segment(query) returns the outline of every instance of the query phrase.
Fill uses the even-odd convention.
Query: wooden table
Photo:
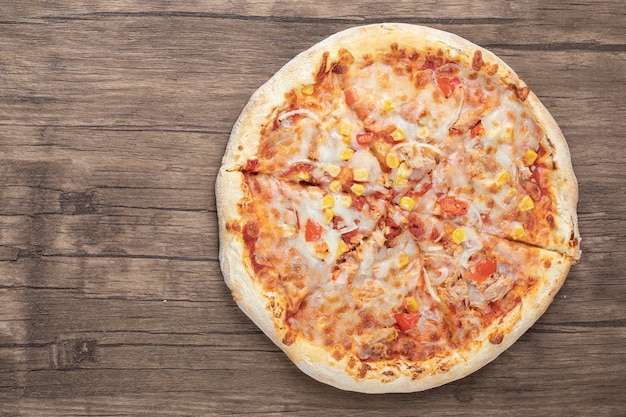
[[[461,2],[451,1],[402,2],[234,1],[66,1],[4,0],[0,6],[0,398],[1,415],[152,415],[272,414],[302,416],[351,415],[626,415],[626,197],[626,20],[623,3],[616,0],[591,1]],[[452,31],[494,51],[513,66],[549,108],[567,137],[580,187],[580,224],[584,254],[546,314],[512,347],[491,364],[465,379],[423,393],[370,396],[340,391],[305,376],[235,307],[219,269],[214,180],[232,126],[251,93],[294,55],[336,31],[358,24],[398,20]]]

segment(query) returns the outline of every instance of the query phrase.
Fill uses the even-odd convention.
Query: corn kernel
[[[341,205],[348,208],[351,206],[352,201],[352,197],[349,195],[343,195],[342,198]]]
[[[368,173],[367,169],[363,168],[358,168],[353,170],[353,177],[354,181],[358,181],[362,182],[368,180]]]
[[[300,180],[298,181],[303,181],[307,182],[310,181],[311,177],[310,173],[308,172],[300,171],[295,174],[296,179]]]
[[[538,155],[534,150],[530,149],[525,152],[523,159],[524,159],[524,161],[525,165],[530,166],[535,162],[538,156]]]
[[[511,238],[516,239],[521,239],[525,234],[525,230],[523,226],[521,225],[516,225],[511,229],[510,234]]]
[[[294,226],[286,224],[282,224],[280,227],[282,231],[282,233],[284,237],[288,237],[295,236],[297,232],[297,230]]]
[[[511,178],[510,174],[508,170],[504,170],[499,174],[494,182],[489,186],[489,190],[494,193],[500,191],[502,187],[506,184],[510,182]]]
[[[531,197],[530,196],[526,196],[520,201],[519,206],[520,210],[524,212],[527,211],[532,210],[534,207],[534,203]]]
[[[333,180],[329,185],[330,190],[335,193],[339,193],[341,191],[342,187],[341,183],[337,180]]]
[[[394,141],[401,141],[405,139],[405,134],[403,130],[399,128],[396,128],[391,134],[392,137]]]
[[[516,193],[517,192],[515,188],[511,187],[507,192],[506,197],[510,198],[514,196]]]
[[[343,239],[339,239],[339,242],[337,248],[337,256],[339,256],[348,251],[349,249],[348,245],[345,243]]]
[[[352,141],[352,137],[349,135],[343,135],[341,138],[342,142],[347,145],[349,145]]]
[[[313,94],[314,90],[314,85],[312,84],[308,84],[304,86],[303,85],[301,92],[302,90],[302,94],[306,95],[310,95]]]
[[[407,185],[408,183],[408,178],[396,177],[393,181],[394,186],[399,187],[403,187]]]
[[[502,186],[510,182],[511,178],[510,174],[508,170],[504,170],[498,175],[497,179],[497,183]]]
[[[341,169],[340,167],[336,165],[331,164],[326,167],[326,171],[330,176],[335,177],[340,174]]]
[[[387,341],[391,341],[395,340],[398,336],[398,330],[395,328],[393,328],[392,331],[386,338]]]
[[[322,199],[322,208],[332,208],[334,205],[335,204],[333,196],[330,194],[326,194]]]
[[[386,156],[385,159],[386,163],[389,168],[396,168],[399,166],[400,162],[397,154],[393,152],[389,152]]]
[[[410,167],[403,161],[399,166],[397,172],[397,176],[399,177],[408,179],[412,173],[412,168]]]
[[[340,159],[345,161],[351,159],[354,155],[354,150],[351,149],[351,148],[347,148],[343,150],[342,150],[339,155]]]
[[[365,188],[364,185],[358,183],[354,183],[350,188],[355,195],[359,196],[363,194]]]
[[[326,223],[330,223],[332,220],[334,216],[334,212],[332,209],[328,208],[324,208],[323,210],[324,218],[326,222]]]
[[[385,100],[383,104],[384,110],[386,112],[390,112],[396,109],[396,105],[390,100]]]
[[[452,233],[452,239],[454,243],[459,244],[466,240],[466,233],[464,227],[460,227],[455,229]]]
[[[404,196],[400,198],[399,202],[399,206],[403,209],[409,211],[413,209],[415,205],[415,203],[414,199],[408,196]]]
[[[418,305],[417,301],[414,296],[409,296],[404,299],[404,306],[405,310],[409,313],[414,313],[418,311]]]
[[[409,263],[409,259],[407,254],[403,252],[401,253],[400,254],[398,260],[398,266],[401,268],[405,266]]]
[[[345,136],[350,135],[351,131],[351,127],[350,123],[344,120],[341,120],[337,125],[337,130],[340,135]]]

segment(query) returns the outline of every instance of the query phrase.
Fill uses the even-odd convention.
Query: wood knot
[[[83,364],[97,361],[96,360],[97,346],[97,340],[72,339],[74,340],[62,340],[52,345],[52,350],[51,354],[52,366],[56,369],[63,370],[67,370],[80,368]]]
[[[60,195],[59,200],[61,211],[65,214],[73,215],[78,214],[92,214],[96,212],[96,208],[94,204],[95,191],[88,191],[86,192],[65,192]]]

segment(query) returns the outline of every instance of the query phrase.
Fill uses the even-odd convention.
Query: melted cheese
[[[445,69],[459,78],[459,83],[447,99],[436,82],[443,69],[423,69],[419,80],[400,74],[381,60],[339,76],[329,72],[323,82],[333,86],[314,104],[295,101],[288,111],[276,114],[277,127],[263,138],[261,148],[267,150],[269,162],[260,157],[264,170],[255,179],[264,198],[258,204],[252,195],[251,200],[257,209],[252,217],[262,225],[254,255],[268,268],[260,273],[282,286],[293,306],[290,326],[318,344],[339,349],[346,339],[360,358],[368,359],[380,355],[379,346],[393,346],[398,330],[394,314],[403,313],[403,300],[408,296],[416,299],[420,316],[415,328],[407,331],[421,344],[420,334],[430,335],[429,349],[445,345],[449,329],[455,329],[451,340],[462,343],[481,323],[480,312],[489,308],[489,300],[500,293],[463,277],[479,258],[498,259],[497,273],[517,283],[528,283],[523,269],[533,251],[490,236],[498,236],[532,242],[538,232],[524,230],[528,223],[518,204],[528,193],[522,182],[533,174],[524,163],[524,152],[538,149],[543,133],[508,86],[487,80],[485,74],[469,77],[473,71],[448,62]],[[358,140],[362,134],[388,135],[399,128],[403,135],[384,139],[393,142],[376,148]],[[455,214],[445,213],[442,201],[447,195],[467,204],[466,210]],[[307,240],[306,225],[311,220],[322,227],[319,239]],[[297,163],[307,168],[299,183],[287,174]],[[378,152],[393,152],[398,162],[388,167]],[[403,196],[417,203],[402,210],[397,206]],[[451,239],[452,231],[463,226],[463,239]],[[348,106],[344,90],[352,90],[356,101]],[[331,194],[333,202],[322,208],[323,198]],[[401,231],[397,232],[383,221],[386,217]],[[361,194],[350,187],[356,183],[363,186]],[[449,316],[449,306],[460,313],[456,317]],[[345,203],[362,195],[357,204]],[[354,171],[367,173],[354,178]],[[295,274],[301,281],[290,281]],[[400,176],[405,182],[393,182]],[[537,220],[537,228],[546,226]]]

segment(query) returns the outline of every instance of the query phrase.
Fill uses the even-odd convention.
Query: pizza
[[[566,141],[551,115],[513,70],[492,53],[453,34],[425,27],[403,24],[380,24],[352,28],[333,35],[292,59],[253,95],[233,128],[216,181],[221,266],[225,280],[240,308],[303,372],[320,381],[345,390],[372,393],[421,391],[464,377],[493,360],[519,338],[543,314],[581,254],[576,210],[578,191]]]

